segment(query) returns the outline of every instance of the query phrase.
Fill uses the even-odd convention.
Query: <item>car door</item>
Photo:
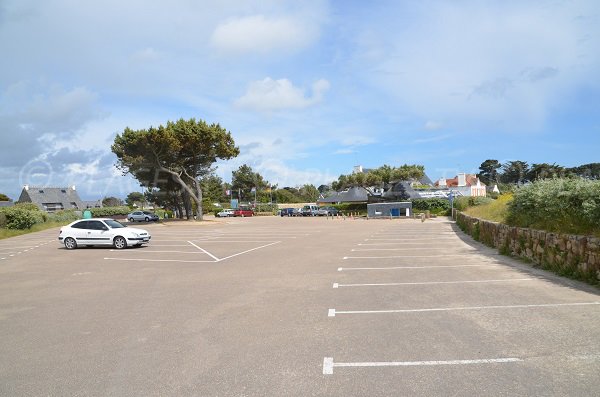
[[[75,239],[78,244],[85,244],[88,238],[88,220],[83,220],[72,225],[69,229],[69,236],[64,237],[71,237]]]
[[[112,244],[112,236],[110,230],[102,221],[96,220],[88,220],[87,239],[87,244],[100,245],[107,245]]]

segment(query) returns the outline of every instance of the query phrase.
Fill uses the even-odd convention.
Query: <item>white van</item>
[[[319,206],[315,205],[305,205],[302,209],[302,216],[317,216],[317,213],[319,209]]]

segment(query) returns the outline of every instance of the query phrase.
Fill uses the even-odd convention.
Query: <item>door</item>
[[[109,229],[103,222],[96,220],[88,220],[87,239],[87,244],[95,244],[93,245],[101,244],[103,245],[112,244],[111,235]]]

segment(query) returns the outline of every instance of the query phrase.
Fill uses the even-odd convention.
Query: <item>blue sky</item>
[[[145,128],[181,118],[196,118],[219,123],[231,132],[241,151],[239,158],[218,164],[217,174],[228,182],[232,171],[245,163],[279,186],[328,183],[358,164],[368,167],[422,163],[431,179],[454,176],[458,172],[475,172],[485,159],[549,162],[571,167],[600,160],[600,4],[596,1],[233,1],[107,1],[97,2],[0,0],[0,135],[0,191],[16,200],[23,184],[59,186],[75,185],[83,198],[123,197],[140,186],[114,169],[115,158],[109,150],[115,135],[126,127]]]

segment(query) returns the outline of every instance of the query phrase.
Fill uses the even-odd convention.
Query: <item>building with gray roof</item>
[[[32,203],[37,205],[41,210],[50,212],[73,209],[78,210],[82,210],[86,208],[79,196],[74,186],[61,188],[62,187],[34,187],[25,185],[18,200],[19,203]]]

